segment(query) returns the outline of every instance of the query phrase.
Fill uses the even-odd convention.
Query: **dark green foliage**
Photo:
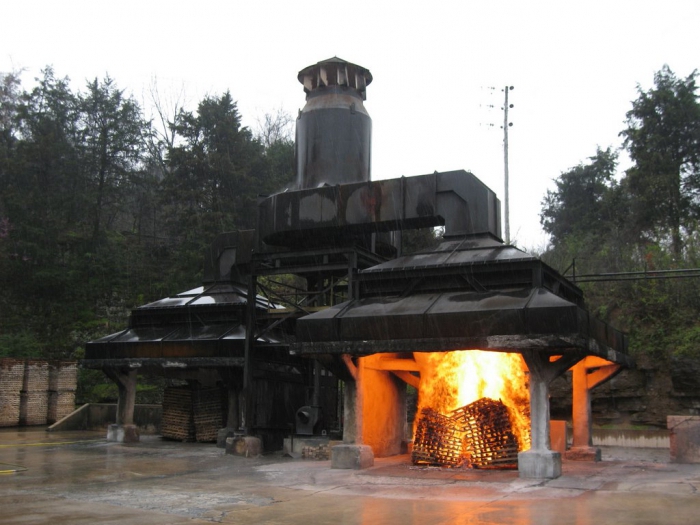
[[[654,77],[654,87],[645,92],[638,86],[639,97],[632,103],[632,108],[627,114],[627,128],[620,133],[625,139],[625,145],[635,165],[627,172],[627,187],[632,197],[632,218],[639,229],[652,238],[658,238],[665,234],[670,235],[672,249],[675,256],[680,257],[683,244],[682,231],[690,219],[698,215],[698,192],[700,188],[700,107],[697,99],[696,70],[685,79],[678,79],[668,66],[664,66]]]
[[[155,133],[132,97],[126,95],[109,76],[88,83],[83,92],[73,93],[68,81],[47,68],[32,89],[23,91],[17,74],[0,74],[0,355],[57,358],[81,358],[85,342],[125,328],[130,308],[200,285],[203,253],[215,235],[223,231],[254,227],[257,194],[279,190],[293,180],[293,144],[280,125],[262,141],[241,125],[240,116],[230,93],[202,99],[195,113],[180,111],[165,133]],[[104,396],[89,386],[103,384],[103,374],[83,371],[80,379],[86,383],[81,395],[94,400]],[[290,118],[277,115],[277,124]]]
[[[44,354],[44,348],[40,341],[37,340],[32,333],[24,332],[17,332],[12,334],[0,335],[0,357],[31,358],[41,358]]]
[[[617,220],[615,214],[617,202],[616,189],[614,178],[617,162],[617,154],[608,149],[604,150],[599,149],[587,164],[581,164],[562,174],[555,180],[556,191],[548,191],[542,203],[541,223],[545,231],[550,234],[554,244],[560,244],[567,236],[605,236],[615,227]]]
[[[88,84],[86,93],[79,96],[81,168],[85,173],[87,205],[91,212],[91,240],[96,246],[104,230],[121,230],[130,227],[130,200],[143,171],[142,158],[144,151],[143,137],[147,128],[138,105],[133,99],[124,96],[123,91],[117,89],[113,80],[107,76],[101,83],[96,79]]]
[[[600,151],[590,161],[562,174],[556,181],[556,190],[548,192],[543,202],[541,221],[544,228],[552,237],[552,246],[543,256],[544,260],[570,277],[601,273],[663,270],[700,267],[700,248],[697,229],[698,195],[700,188],[700,113],[695,84],[696,71],[684,79],[680,79],[665,65],[654,77],[654,88],[647,91],[638,88],[638,96],[627,115],[627,128],[622,131],[633,165],[617,183],[615,176],[615,156],[610,150]],[[629,333],[631,351],[635,353],[700,356],[700,281],[696,278],[662,280],[648,279],[581,284],[591,312]]]
[[[420,229],[403,231],[401,235],[402,255],[408,255],[419,252],[428,251],[437,247],[442,239],[442,232],[433,228],[422,228]]]

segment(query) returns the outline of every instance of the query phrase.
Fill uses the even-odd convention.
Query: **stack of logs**
[[[163,437],[166,438],[181,441],[195,441],[195,436],[192,405],[192,390],[188,387],[169,387],[164,389],[162,410],[161,431]]]
[[[457,427],[450,418],[439,413],[430,408],[424,408],[421,412],[421,417],[415,433],[412,455],[412,462],[416,464],[437,465],[441,466],[454,467],[460,466],[464,461],[462,449],[462,436]]]
[[[518,440],[512,430],[508,409],[502,402],[487,398],[483,398],[454,411],[448,416],[442,415],[429,408],[423,408],[414,439],[412,458],[413,464],[449,467],[494,468],[517,468]]]
[[[330,459],[330,444],[320,444],[317,446],[306,446],[302,448],[302,459],[319,460],[326,460]]]
[[[182,441],[213,442],[217,441],[217,433],[223,426],[222,391],[218,388],[204,388],[185,386],[181,387],[169,387],[164,390],[161,430],[162,436],[166,438]]]

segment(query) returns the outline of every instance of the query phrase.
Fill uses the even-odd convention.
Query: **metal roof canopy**
[[[633,360],[626,353],[628,340],[624,334],[592,316],[585,308],[582,291],[539,259],[489,236],[480,236],[446,241],[435,251],[398,258],[360,272],[358,277],[360,297],[297,320],[297,342],[292,345],[292,350],[301,355],[328,354],[348,354],[357,356],[389,352],[423,352],[477,349],[510,352],[534,350],[552,355],[571,354],[594,355],[625,366],[633,366]]]
[[[233,283],[216,283],[197,288],[132,309],[128,328],[86,344],[86,355],[81,365],[86,368],[101,368],[105,366],[156,367],[227,366],[243,366],[243,357],[246,332],[244,317],[247,300],[247,291],[244,286]],[[260,347],[286,347],[280,334],[269,332],[258,336],[256,344]],[[279,307],[262,296],[256,296],[256,308],[266,310]]]

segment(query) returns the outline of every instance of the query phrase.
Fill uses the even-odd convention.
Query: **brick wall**
[[[43,425],[47,423],[48,407],[49,363],[45,361],[30,359],[25,362],[25,369],[24,382],[20,396],[20,425]]]
[[[78,371],[78,364],[74,361],[53,361],[49,363],[49,389],[47,421],[50,424],[54,423],[73,412],[75,408],[75,392],[77,383]]]
[[[78,365],[76,361],[51,361],[49,364],[49,380],[48,390],[60,392],[67,391],[75,391],[77,383]]]
[[[67,362],[26,359],[0,358],[0,426],[41,425],[54,422],[72,412],[74,408],[77,379],[77,362]]]
[[[11,358],[2,358],[0,361],[0,427],[15,426],[19,425],[20,415],[20,392],[23,386],[24,378],[25,361]]]
[[[49,391],[48,404],[47,421],[50,425],[62,419],[73,412],[75,409],[75,391]]]

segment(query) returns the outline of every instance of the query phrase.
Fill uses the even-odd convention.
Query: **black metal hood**
[[[576,351],[630,366],[633,361],[626,355],[627,339],[622,333],[590,315],[585,307],[581,290],[537,258],[488,236],[445,241],[435,251],[398,258],[362,271],[358,276],[358,298],[301,318],[297,322],[297,342],[291,347],[300,354],[340,354],[362,355],[385,352],[439,351],[477,349],[511,352],[532,349],[557,354]]]
[[[203,286],[132,309],[128,328],[86,344],[86,354],[82,364],[88,368],[100,368],[106,365],[123,364],[123,360],[128,360],[132,363],[137,360],[144,365],[160,360],[185,359],[195,359],[200,364],[206,364],[208,359],[219,365],[227,359],[229,365],[242,366],[244,345],[247,328],[245,324],[245,308],[248,302],[246,286],[234,283],[219,283]],[[274,332],[269,332],[257,338],[257,346],[285,346],[284,338]],[[266,312],[279,307],[263,297],[256,295],[256,309]]]

